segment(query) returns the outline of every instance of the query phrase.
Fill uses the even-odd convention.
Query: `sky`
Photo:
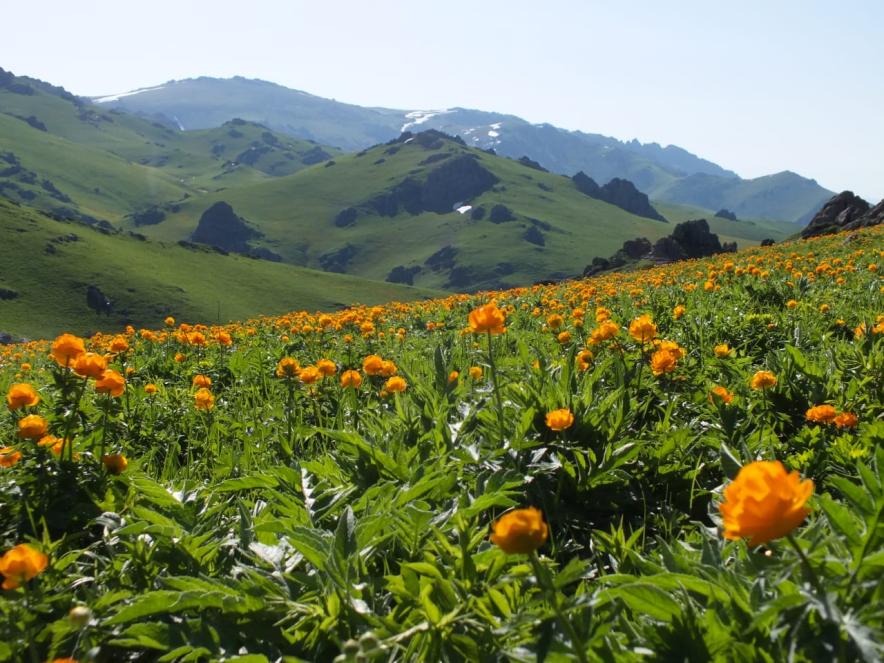
[[[96,0],[33,0],[3,7],[4,30],[0,41],[0,67],[55,83],[79,95],[106,95],[196,76],[259,78],[349,103],[405,109],[438,109],[456,106],[515,114],[531,121],[628,139],[677,145],[749,178],[790,169],[836,191],[850,189],[874,203],[884,197],[884,3],[880,0],[743,0],[736,2],[681,0],[450,0],[440,1],[226,0],[153,0],[148,3]]]

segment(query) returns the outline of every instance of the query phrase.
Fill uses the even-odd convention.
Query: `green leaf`
[[[213,489],[214,492],[222,493],[263,488],[274,488],[279,485],[277,480],[273,477],[265,475],[253,475],[255,476],[239,477],[225,480],[217,484]]]
[[[608,603],[612,603],[618,600],[626,604],[637,615],[647,615],[656,620],[668,622],[681,612],[679,604],[671,598],[669,593],[647,582],[637,582],[603,590],[599,596]]]
[[[720,462],[723,473],[729,479],[734,479],[743,465],[725,444],[721,442],[720,449]]]
[[[858,546],[862,545],[862,539],[859,533],[859,529],[858,524],[848,509],[825,494],[820,494],[815,501],[819,504],[826,516],[832,528],[848,539],[851,546]]]

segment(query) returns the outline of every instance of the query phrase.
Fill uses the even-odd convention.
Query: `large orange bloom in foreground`
[[[548,528],[539,509],[533,507],[529,507],[512,511],[504,515],[493,524],[493,531],[490,540],[508,554],[529,553],[537,549],[545,543],[548,535]]]
[[[735,478],[724,490],[724,501],[718,506],[724,522],[724,538],[735,539],[747,538],[749,546],[756,546],[786,535],[801,524],[810,511],[806,504],[814,489],[814,482],[809,479],[802,481],[797,471],[787,472],[781,461],[754,461],[742,467]]]
[[[471,311],[469,315],[469,327],[472,332],[477,333],[486,333],[497,334],[505,332],[505,314],[492,302]]]
[[[0,559],[0,572],[4,577],[2,588],[8,590],[15,589],[25,582],[30,580],[44,570],[48,564],[48,557],[44,554],[26,544],[19,544],[6,552]]]
[[[39,403],[40,398],[37,392],[30,384],[24,383],[15,383],[10,386],[6,397],[8,408],[12,410],[35,406]]]

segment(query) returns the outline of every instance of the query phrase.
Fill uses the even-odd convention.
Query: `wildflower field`
[[[324,314],[296,313],[215,328],[168,319],[164,328],[81,339],[71,335],[3,349],[0,382],[8,408],[0,421],[0,660],[21,661],[576,661],[879,661],[884,655],[884,294],[884,232],[873,229],[586,280]]]

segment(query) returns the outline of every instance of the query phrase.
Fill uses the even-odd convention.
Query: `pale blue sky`
[[[832,190],[851,189],[875,202],[884,197],[884,0],[796,1],[677,1],[451,0],[432,2],[381,0],[349,2],[286,0],[138,2],[96,0],[6,3],[3,8],[0,67],[41,78],[83,95],[110,94],[195,75],[256,77],[347,102],[407,109],[427,109],[461,106],[512,113],[533,121],[615,136],[679,145],[749,178],[788,169],[813,178]]]

